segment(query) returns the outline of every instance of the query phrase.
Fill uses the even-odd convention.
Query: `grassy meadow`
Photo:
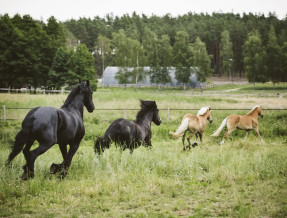
[[[26,162],[22,153],[17,156],[9,167],[4,166],[10,150],[10,145],[21,125],[22,120],[28,111],[27,109],[16,110],[11,108],[30,108],[38,106],[51,106],[59,108],[68,95],[0,94],[0,103],[8,108],[6,118],[19,120],[0,121],[0,217],[180,217],[287,217],[287,110],[264,110],[264,108],[287,108],[286,83],[275,88],[271,86],[256,89],[252,86],[226,86],[225,90],[213,89],[202,92],[190,90],[185,91],[172,89],[160,91],[153,89],[136,89],[100,88],[94,94],[95,111],[91,114],[84,112],[84,119],[86,133],[78,151],[75,155],[67,177],[63,180],[59,180],[56,175],[49,175],[50,164],[63,162],[57,144],[38,158],[35,163],[35,178],[28,181],[21,181],[22,167]],[[94,153],[93,146],[96,136],[103,135],[109,124],[115,119],[124,116],[124,109],[139,109],[139,99],[156,101],[163,121],[159,127],[152,123],[152,149],[140,147],[130,154],[128,150],[122,151],[114,146],[99,156]],[[208,124],[203,137],[203,144],[183,152],[181,139],[173,139],[168,135],[169,131],[175,131],[186,113],[196,114],[198,110],[172,110],[176,109],[199,109],[204,106],[210,106],[215,109],[225,109],[230,108],[239,110],[212,110],[213,124]],[[250,132],[248,139],[244,141],[244,132],[237,130],[232,133],[233,141],[228,139],[223,146],[218,146],[223,134],[216,138],[210,136],[219,126],[224,118],[230,114],[245,114],[249,111],[240,109],[251,109],[255,104],[263,107],[264,118],[259,118],[259,130],[266,144],[261,143],[254,133]],[[135,118],[137,110],[127,110],[127,118],[131,120]],[[168,106],[170,108],[169,121],[167,113]],[[104,109],[122,109],[120,110],[102,110]]]

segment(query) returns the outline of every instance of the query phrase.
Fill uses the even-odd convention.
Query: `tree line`
[[[170,81],[168,67],[176,67],[175,77],[179,82],[188,83],[191,72],[195,72],[199,81],[204,82],[209,75],[220,76],[246,76],[250,82],[282,82],[287,80],[287,18],[280,20],[274,14],[270,13],[266,16],[249,13],[241,15],[230,13],[197,14],[189,13],[181,16],[173,17],[169,14],[161,17],[154,15],[149,17],[134,13],[121,16],[115,16],[108,14],[104,17],[72,19],[64,22],[59,22],[53,17],[49,18],[46,22],[34,20],[28,15],[22,16],[16,15],[11,18],[7,15],[0,16],[0,64],[1,86],[15,87],[27,84],[49,88],[58,88],[64,85],[72,85],[80,79],[95,79],[96,72],[100,78],[106,66],[119,66],[121,70],[117,75],[117,79],[122,83],[136,83],[144,78],[145,74],[143,67],[150,66],[150,80],[155,83],[166,83]]]
[[[59,89],[64,86],[69,88],[79,82],[79,80],[90,80],[91,84],[95,84],[95,76],[94,59],[92,55],[85,44],[79,44],[73,35],[63,24],[57,21],[54,17],[50,17],[46,23],[35,20],[28,15],[23,16],[17,15],[11,18],[6,14],[0,17],[0,87],[20,88],[23,87],[42,87],[48,89]]]

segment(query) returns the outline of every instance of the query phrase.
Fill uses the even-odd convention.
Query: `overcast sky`
[[[41,19],[45,21],[51,16],[53,16],[60,21],[64,21],[72,18],[77,19],[80,17],[92,18],[96,16],[104,17],[107,14],[112,13],[119,16],[126,14],[131,14],[135,11],[138,15],[144,14],[148,16],[155,15],[162,16],[169,13],[173,16],[183,15],[189,12],[200,13],[202,12],[210,14],[213,12],[221,12],[225,13],[230,12],[243,14],[243,12],[247,13],[251,12],[256,14],[263,13],[266,15],[270,12],[275,12],[278,18],[281,19],[285,18],[287,14],[287,0],[172,0],[92,0],[81,0],[77,1],[69,0],[0,0],[0,14],[8,13],[10,17],[15,15],[17,13],[21,15],[28,14],[35,19]]]

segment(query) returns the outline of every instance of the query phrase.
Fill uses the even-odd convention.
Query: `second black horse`
[[[147,146],[151,146],[151,138],[152,134],[151,129],[151,124],[153,121],[156,125],[160,125],[162,122],[158,113],[159,111],[157,105],[155,101],[145,101],[141,100],[141,109],[138,113],[135,121],[131,121],[121,118],[117,119],[110,124],[103,137],[98,137],[95,143],[95,152],[99,154],[109,147],[112,142],[120,146],[124,151],[126,148],[130,149],[131,154],[134,149],[142,145]]]

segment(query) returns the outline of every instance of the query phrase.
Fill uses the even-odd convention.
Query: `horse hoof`
[[[63,170],[58,177],[60,180],[64,179],[67,175],[68,171],[64,169]]]
[[[24,172],[21,177],[21,179],[24,181],[28,181],[26,180],[30,179],[34,178],[34,173],[32,172]]]
[[[67,174],[65,173],[66,174],[62,173],[58,176],[58,179],[62,180],[65,179],[65,178]]]
[[[24,172],[21,177],[21,180],[26,181],[28,180],[28,176],[27,173]]]
[[[60,165],[59,164],[55,164],[53,163],[50,168],[50,174],[54,174],[58,172],[60,168]]]

